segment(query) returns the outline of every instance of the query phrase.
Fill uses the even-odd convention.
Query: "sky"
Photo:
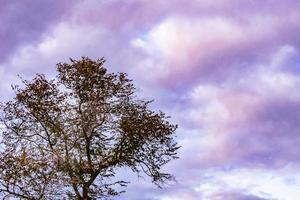
[[[182,147],[179,152],[180,159],[168,164],[165,169],[176,177],[177,182],[170,183],[162,190],[151,184],[146,180],[130,175],[122,175],[132,181],[126,193],[116,199],[130,200],[298,200],[300,196],[300,78],[300,0],[75,0],[71,1],[65,0],[0,0],[0,101],[10,99],[13,95],[10,85],[19,83],[18,74],[25,79],[31,79],[38,73],[43,73],[50,77],[55,77],[55,65],[60,62],[68,62],[70,57],[76,59],[87,56],[93,59],[105,57],[107,69],[112,72],[126,72],[140,90],[138,96],[155,100],[152,107],[163,110],[170,117],[172,122],[178,124],[177,141]]]

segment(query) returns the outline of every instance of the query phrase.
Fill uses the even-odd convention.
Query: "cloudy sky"
[[[132,183],[120,199],[129,200],[298,200],[300,196],[300,33],[300,0],[75,0],[71,1],[65,0],[0,0],[0,90],[1,100],[6,100],[13,95],[9,85],[19,82],[17,74],[29,80],[37,73],[44,73],[50,77],[55,75],[55,64],[59,62],[68,62],[69,57],[76,58],[87,56],[94,59],[105,57],[110,71],[126,71],[139,89],[139,96],[156,99],[153,106],[161,109],[172,117],[171,121],[180,125],[177,132],[181,158],[167,165],[166,170],[176,176],[177,182],[169,185],[163,190],[157,188],[145,180],[131,177]]]

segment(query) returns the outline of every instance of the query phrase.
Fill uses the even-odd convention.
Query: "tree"
[[[120,168],[127,168],[138,174],[144,174],[150,177],[153,183],[160,186],[167,181],[172,179],[172,175],[162,172],[162,166],[172,160],[177,158],[178,145],[175,141],[175,131],[177,126],[170,123],[167,116],[162,111],[156,112],[149,109],[149,104],[153,101],[140,100],[135,96],[136,90],[132,82],[125,73],[108,73],[104,65],[104,59],[94,61],[85,57],[80,60],[73,60],[69,63],[57,63],[58,76],[52,80],[47,80],[44,75],[39,74],[31,81],[23,80],[24,87],[13,86],[16,95],[14,99],[2,104],[2,140],[0,160],[0,191],[3,197],[10,196],[21,199],[97,199],[108,199],[123,192],[121,188],[127,186],[128,182],[116,179],[115,175]]]

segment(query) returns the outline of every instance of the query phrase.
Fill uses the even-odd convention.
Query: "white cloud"
[[[293,167],[288,167],[276,170],[254,169],[243,169],[243,168],[230,171],[208,171],[206,175],[212,178],[210,182],[200,183],[199,187],[194,188],[199,192],[203,193],[203,195],[209,197],[217,192],[226,190],[231,191],[244,191],[249,194],[263,198],[274,198],[280,200],[296,200],[300,195],[299,187],[300,175]],[[291,180],[291,179],[295,180],[291,184],[287,184],[287,180]]]
[[[133,47],[143,50],[147,54],[146,60],[152,59],[152,66],[148,65],[147,69],[156,70],[156,76],[161,77],[174,73],[185,73],[193,68],[205,68],[207,64],[203,64],[209,59],[212,61],[220,55],[233,50],[246,48],[251,46],[255,43],[264,41],[268,38],[272,38],[279,27],[276,23],[276,16],[264,16],[263,18],[259,15],[247,20],[242,23],[229,17],[217,16],[188,18],[181,16],[170,16],[166,18],[159,23],[153,26],[150,30],[139,37],[134,38],[130,41]],[[231,66],[224,66],[225,69]],[[144,63],[146,61],[140,61]],[[147,61],[148,64],[151,62]]]
[[[94,27],[86,26],[78,26],[66,23],[60,23],[54,28],[50,34],[44,36],[43,40],[38,43],[34,45],[28,45],[21,48],[17,51],[9,61],[9,66],[22,70],[27,69],[37,69],[41,66],[47,68],[51,62],[53,67],[57,62],[62,61],[66,61],[70,57],[78,57],[86,55],[91,49],[95,49],[95,41],[100,38],[105,34],[104,30],[100,28],[96,29]]]
[[[170,61],[170,60],[174,61],[185,62],[190,59],[192,55],[206,55],[207,52],[220,50],[217,48],[229,45],[236,44],[245,37],[241,28],[231,20],[229,19],[219,17],[203,19],[189,19],[181,17],[171,17],[164,20],[160,23],[156,25],[142,38],[137,38],[132,40],[132,45],[139,48],[142,48],[152,56],[156,57],[158,56]]]

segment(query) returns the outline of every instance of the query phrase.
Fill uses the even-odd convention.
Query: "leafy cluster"
[[[58,63],[57,68],[58,74],[55,80],[47,80],[44,75],[39,74],[31,81],[23,81],[25,87],[14,86],[16,95],[14,99],[1,105],[2,139],[0,161],[0,191],[3,197],[8,196],[23,199],[105,199],[123,192],[115,189],[128,185],[126,181],[113,181],[117,170],[123,167],[129,167],[133,172],[147,174],[158,187],[166,181],[171,179],[172,175],[161,172],[161,167],[170,161],[177,158],[178,146],[174,139],[176,125],[170,124],[164,113],[151,111],[148,106],[152,101],[138,100],[135,95],[136,89],[125,73],[108,73],[103,59],[95,61],[85,57],[80,60],[71,60],[71,63]]]

